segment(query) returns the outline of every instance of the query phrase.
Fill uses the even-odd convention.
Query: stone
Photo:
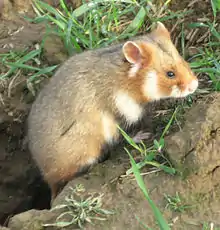
[[[64,61],[68,58],[68,56],[66,52],[62,41],[58,36],[54,35],[50,35],[48,36],[47,36],[44,42],[44,55],[49,63],[50,65],[54,65],[59,64]]]
[[[50,222],[52,222],[51,221],[53,217],[55,215],[48,210],[35,210],[33,209],[16,215],[9,220],[9,224],[8,225],[11,230],[43,230],[44,228],[43,224]]]

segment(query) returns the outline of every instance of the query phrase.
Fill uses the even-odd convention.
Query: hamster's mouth
[[[182,90],[177,86],[173,86],[172,88],[171,95],[169,96],[176,98],[182,98],[194,93],[196,90],[198,86],[198,83],[197,86],[196,86],[193,88],[187,87],[187,89],[183,90]]]

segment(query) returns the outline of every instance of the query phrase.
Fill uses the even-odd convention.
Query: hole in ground
[[[31,209],[36,209],[41,210],[50,208],[50,201],[51,197],[50,190],[47,184],[44,182],[39,170],[33,160],[29,152],[27,147],[23,144],[25,134],[24,129],[24,124],[17,122],[6,122],[4,123],[0,123],[0,225],[7,226],[9,219],[16,214],[24,212]]]
[[[10,218],[15,215],[32,209],[42,210],[45,209],[50,209],[51,194],[48,185],[43,181],[41,177],[40,177],[35,180],[33,184],[28,187],[27,191],[24,191],[24,195],[26,196],[21,198],[21,202],[12,210],[9,212],[6,211],[3,215],[0,216],[0,225],[5,226],[7,226]]]

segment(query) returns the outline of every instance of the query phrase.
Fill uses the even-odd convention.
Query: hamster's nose
[[[188,87],[189,92],[192,93],[197,89],[198,85],[198,80],[195,80],[191,81],[191,82]]]

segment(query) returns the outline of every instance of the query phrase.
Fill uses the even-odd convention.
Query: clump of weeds
[[[85,190],[84,186],[80,184],[75,187],[76,188],[71,188],[71,192],[70,195],[66,196],[63,204],[55,206],[55,207],[51,209],[51,211],[60,210],[58,211],[63,210],[63,211],[56,219],[55,223],[45,224],[43,225],[45,226],[64,227],[75,225],[81,228],[83,228],[84,224],[87,223],[93,224],[93,220],[106,220],[106,216],[111,215],[115,212],[107,210],[106,210],[102,208],[102,202],[103,194],[92,194],[85,196],[84,197]]]

